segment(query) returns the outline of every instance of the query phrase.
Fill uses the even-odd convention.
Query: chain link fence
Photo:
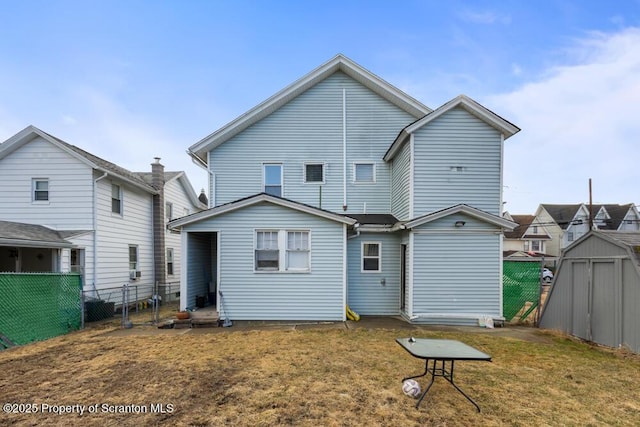
[[[47,339],[79,329],[81,325],[81,276],[76,273],[0,273],[0,349],[12,345],[20,345],[35,341]]]
[[[541,270],[543,266],[541,262],[510,261],[503,261],[503,314],[507,322],[510,321],[520,313],[520,321],[524,321],[539,306],[542,288],[541,283]]]
[[[151,285],[132,285],[127,283],[120,287],[102,288],[82,291],[82,304],[84,308],[82,324],[105,320],[120,320],[121,327],[130,327],[136,324],[154,324],[159,322],[164,318],[170,317],[178,310],[180,297],[180,282],[167,283]]]

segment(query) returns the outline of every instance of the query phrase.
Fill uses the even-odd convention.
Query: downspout
[[[347,150],[346,117],[346,88],[343,88],[342,105],[342,124],[343,132],[342,137],[343,141],[343,211],[347,211]]]
[[[96,290],[97,264],[97,239],[98,241],[97,226],[98,223],[97,218],[97,186],[99,181],[105,178],[109,174],[105,171],[104,174],[98,178],[94,179],[93,192],[93,229],[94,233],[93,246],[93,286]]]

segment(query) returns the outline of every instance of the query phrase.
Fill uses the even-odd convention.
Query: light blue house
[[[364,315],[399,315],[414,323],[475,324],[482,317],[502,318],[501,256],[503,231],[518,225],[502,218],[502,169],[504,140],[518,132],[519,128],[462,94],[434,111],[340,54],[188,149],[191,156],[209,172],[210,209],[171,222],[169,226],[182,230],[181,309],[195,306],[197,296],[223,294],[224,308],[216,297],[217,308],[236,320],[345,320],[345,305]]]

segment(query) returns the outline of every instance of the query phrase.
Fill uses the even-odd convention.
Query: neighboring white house
[[[545,226],[533,215],[512,215],[505,211],[502,217],[518,224],[516,228],[510,231],[505,231],[504,235],[503,250],[503,258],[520,260],[523,259],[538,259],[544,257],[548,259],[546,252],[548,242],[552,239]]]
[[[162,273],[166,267],[164,245],[167,240],[174,251],[174,262],[180,259],[180,251],[175,238],[166,229],[166,224],[164,199],[180,214],[196,212],[207,207],[196,196],[183,172],[165,172],[158,160],[151,165],[154,172],[149,174],[131,172],[63,141],[33,126],[29,126],[0,145],[0,219],[3,223],[4,234],[0,236],[0,253],[7,250],[14,258],[11,265],[4,265],[12,271],[78,271],[83,275],[84,290],[104,289],[130,283],[151,287],[156,282],[164,283],[179,276],[177,271],[170,277]],[[36,264],[31,260],[35,256],[45,257],[47,261]],[[154,224],[163,232],[154,241]],[[157,174],[156,182],[150,178],[153,173]],[[58,236],[62,241],[50,237]]]
[[[182,231],[183,254],[181,308],[194,307],[199,296],[218,290],[217,309],[233,319],[345,320],[345,304],[365,315],[399,315],[415,323],[475,324],[484,316],[502,319],[502,233],[517,225],[502,217],[503,142],[520,129],[463,94],[433,110],[343,56],[337,56],[189,148],[191,157],[209,171],[211,209],[170,222],[171,227]]]

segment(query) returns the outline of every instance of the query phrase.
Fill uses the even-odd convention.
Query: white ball
[[[402,391],[407,395],[415,398],[419,396],[421,392],[421,389],[419,384],[416,380],[412,379],[408,379],[403,382]]]

